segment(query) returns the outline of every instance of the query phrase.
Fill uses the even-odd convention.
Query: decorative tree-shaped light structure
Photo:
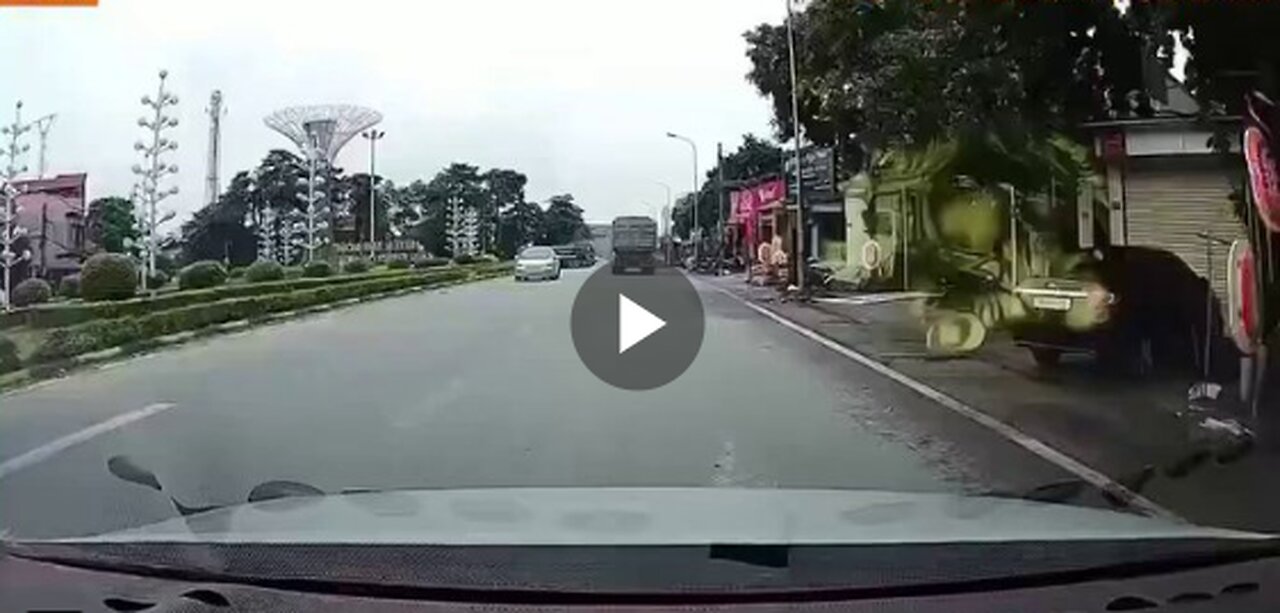
[[[21,119],[22,101],[15,103],[15,114],[13,123],[0,128],[0,133],[7,138],[7,142],[0,152],[6,158],[3,175],[0,179],[0,238],[0,264],[3,268],[3,309],[9,311],[11,303],[12,270],[17,264],[30,258],[31,254],[29,250],[23,250],[20,254],[14,251],[18,242],[25,234],[25,229],[17,225],[19,208],[16,202],[18,191],[14,184],[16,178],[28,168],[18,163],[18,156],[29,150],[29,145],[20,144],[19,140],[24,134],[32,129],[32,123],[24,124]]]
[[[168,73],[165,69],[159,72],[159,83],[156,97],[142,96],[141,103],[148,109],[148,114],[138,119],[138,126],[148,129],[149,143],[139,139],[133,147],[144,155],[143,163],[133,165],[133,172],[139,176],[139,194],[142,206],[138,213],[141,217],[143,234],[146,238],[144,246],[144,261],[143,288],[146,289],[147,279],[155,274],[157,246],[156,238],[158,226],[172,218],[173,214],[169,211],[162,217],[158,217],[157,208],[160,201],[178,193],[178,187],[161,188],[160,182],[165,176],[178,173],[178,165],[164,162],[161,156],[178,148],[177,142],[165,136],[164,131],[178,126],[178,118],[166,114],[166,109],[178,105],[179,97],[166,90],[165,85]]]

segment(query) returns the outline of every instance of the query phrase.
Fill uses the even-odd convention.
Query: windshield
[[[1274,43],[1280,3],[954,2],[811,0],[362,2],[345,6],[296,0],[0,2],[0,504],[0,535],[14,539],[181,534],[194,546],[244,537],[302,542],[409,541],[533,545],[826,543],[894,545],[969,542],[1192,538],[1201,529],[1280,532],[1280,497],[1274,495],[1280,308],[1280,64]]]
[[[558,253],[554,250],[546,247],[531,247],[533,248],[528,248],[521,252],[519,256],[520,259],[549,259],[554,257]]]

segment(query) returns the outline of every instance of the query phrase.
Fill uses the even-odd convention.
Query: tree
[[[397,236],[409,236],[413,234],[413,229],[422,218],[427,204],[427,184],[420,180],[415,180],[408,185],[390,190],[389,218],[391,226],[391,232]]]
[[[421,218],[413,232],[414,237],[431,253],[456,255],[451,233],[456,229],[455,222],[469,210],[481,210],[485,208],[486,196],[477,166],[461,163],[454,163],[437,174],[427,185],[423,193],[425,204]]]
[[[369,241],[369,217],[370,181],[368,173],[357,173],[345,178],[346,192],[350,205],[350,216],[354,221],[355,241]],[[389,214],[392,196],[395,191],[394,185],[380,176],[374,178],[377,197],[374,203],[376,228],[375,239],[380,241],[386,239],[391,227],[391,220]]]
[[[122,197],[110,196],[93,200],[89,205],[87,219],[88,241],[98,245],[105,251],[113,253],[126,253],[125,241],[137,241],[141,236],[135,218],[133,201]]]
[[[522,247],[535,243],[541,239],[544,225],[544,213],[537,203],[529,202],[520,202],[504,210],[501,214],[499,226],[498,254],[507,258],[514,257]]]
[[[743,142],[735,149],[724,156],[724,177],[726,182],[759,180],[780,175],[783,171],[784,151],[774,143],[751,134],[743,135]],[[717,225],[723,222],[729,211],[722,210],[719,189],[719,164],[708,170],[698,192],[698,210],[699,224],[706,233],[714,234]],[[677,236],[688,237],[691,201],[683,195],[673,204],[674,230]],[[726,195],[724,209],[728,208]]]
[[[251,225],[250,213],[255,207],[256,189],[252,175],[247,171],[241,171],[234,176],[225,191],[217,201],[197,211],[190,220],[183,224],[181,230],[184,261],[214,260],[225,262],[233,266],[247,265],[256,259],[258,242]]]
[[[1145,50],[1150,38],[1109,0],[1056,3],[917,2],[913,0],[815,0],[795,18],[799,119],[808,141],[836,147],[842,157],[897,146],[917,146],[978,132],[1050,134],[1075,131],[1083,119],[1116,114],[1147,114],[1151,109],[1144,85]],[[781,139],[792,138],[786,25],[764,24],[744,34],[752,67],[747,77],[773,105],[775,126]]]
[[[590,239],[590,232],[582,218],[583,210],[574,203],[573,195],[567,194],[561,194],[549,199],[547,208],[543,216],[542,242],[551,245],[565,244],[580,240]]]

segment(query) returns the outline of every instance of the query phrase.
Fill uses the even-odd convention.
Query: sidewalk
[[[1112,378],[1098,372],[1088,359],[1066,360],[1053,372],[1041,372],[1025,349],[1016,346],[1008,336],[994,332],[980,350],[966,357],[942,359],[928,354],[918,313],[923,310],[923,299],[884,301],[855,299],[847,303],[782,301],[776,289],[747,285],[744,275],[698,276],[698,280],[729,292],[895,369],[992,417],[1122,483],[1154,467],[1155,474],[1138,493],[1197,524],[1280,532],[1280,489],[1272,486],[1280,469],[1280,437],[1265,431],[1251,437],[1235,433],[1235,415],[1189,408],[1186,395],[1190,381],[1153,378],[1142,380]]]

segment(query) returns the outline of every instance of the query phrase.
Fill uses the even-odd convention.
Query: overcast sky
[[[572,192],[591,220],[629,213],[647,214],[666,203],[661,180],[684,192],[692,181],[688,146],[663,136],[670,129],[698,141],[700,170],[713,164],[717,140],[735,147],[743,133],[771,134],[768,106],[745,79],[744,31],[763,21],[781,22],[785,8],[782,0],[452,0],[361,0],[343,3],[320,0],[104,0],[94,9],[0,9],[0,121],[11,122],[13,101],[24,100],[24,120],[56,112],[48,150],[50,172],[88,172],[90,197],[128,193],[137,156],[131,144],[142,136],[140,96],[154,92],[159,68],[168,68],[172,90],[179,96],[176,163],[181,194],[168,202],[184,217],[201,204],[208,141],[207,102],[213,89],[222,89],[228,113],[223,125],[222,185],[237,171],[253,167],[270,148],[290,148],[289,142],[264,126],[261,118],[274,109],[299,104],[346,103],[370,106],[382,112],[387,135],[378,148],[378,172],[398,183],[427,178],[452,161],[518,169],[529,176],[528,197],[541,201],[556,193]],[[342,153],[337,163],[350,171],[367,170],[368,144],[357,138]],[[36,140],[32,132],[28,164],[35,169]]]

